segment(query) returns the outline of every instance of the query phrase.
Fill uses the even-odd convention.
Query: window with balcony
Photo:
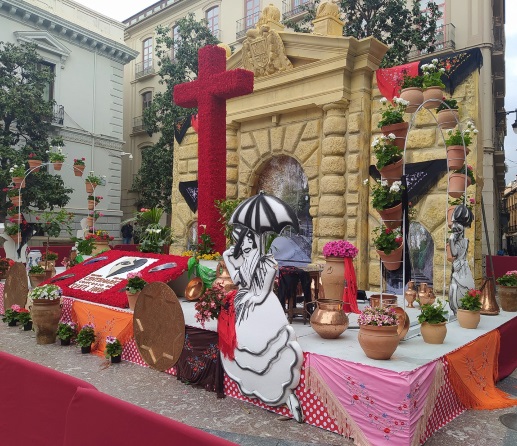
[[[283,0],[283,19],[286,20],[292,19],[301,15],[305,11],[304,7],[305,5],[314,4],[314,0]]]
[[[446,23],[445,6],[445,2],[442,0],[434,0],[439,10],[442,14],[440,18],[436,22],[435,47],[434,53],[448,48],[455,49],[455,26],[451,23]],[[415,50],[409,54],[409,58],[420,57],[430,53],[428,50],[419,51]],[[421,12],[428,13],[428,3],[432,0],[421,1]]]
[[[260,16],[260,0],[244,0],[244,5],[245,17],[237,21],[236,38],[239,39],[245,36],[248,29],[254,28]]]
[[[144,70],[148,69],[148,68],[152,67],[153,51],[153,39],[151,38],[147,38],[143,43],[143,66]]]
[[[206,15],[205,17],[208,23],[207,26],[208,28],[215,37],[219,37],[219,6],[215,6],[206,11]]]
[[[53,76],[52,80],[49,81],[46,85],[43,93],[43,97],[46,101],[50,101],[54,100],[54,87],[55,65],[44,61],[41,61],[38,65],[38,70],[48,70]]]

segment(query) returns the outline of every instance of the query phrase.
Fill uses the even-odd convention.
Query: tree
[[[26,161],[30,154],[35,154],[35,158],[40,159],[44,162],[48,161],[48,151],[53,143],[61,145],[60,138],[51,138],[54,101],[45,100],[45,90],[53,80],[54,74],[42,64],[35,45],[27,44],[16,45],[11,43],[0,42],[0,196],[2,221],[4,219],[6,208],[10,206],[5,199],[11,180],[10,168],[15,165],[28,167]],[[74,189],[65,188],[60,176],[49,174],[43,167],[39,172],[30,174],[26,180],[26,188],[22,189],[22,209],[26,211],[29,206],[42,210],[49,208],[65,206],[69,200],[69,195]]]
[[[436,41],[435,37],[437,28],[436,21],[442,16],[435,2],[428,2],[426,12],[421,12],[421,4],[420,0],[413,0],[412,9],[408,9],[406,0],[341,0],[337,2],[341,12],[341,20],[345,22],[343,35],[356,37],[358,40],[372,35],[390,47],[382,62],[382,67],[389,67],[407,63],[409,53],[413,49],[431,52],[435,50]],[[287,21],[286,25],[298,32],[309,32],[311,28],[311,23],[316,16],[317,8],[321,0],[316,0],[301,6],[306,12],[305,17],[299,22]]]
[[[159,60],[158,64],[159,68],[160,84],[165,86],[164,91],[156,94],[151,105],[144,112],[144,122],[149,134],[160,133],[159,142],[143,150],[142,165],[133,184],[133,190],[141,194],[137,206],[149,208],[162,207],[167,213],[171,213],[172,165],[174,146],[174,130],[176,122],[196,111],[176,106],[172,101],[174,85],[194,80],[197,76],[198,68],[198,50],[203,46],[219,43],[207,26],[206,20],[196,21],[192,13],[185,17],[176,22],[177,37],[174,41],[170,28],[161,26],[157,28],[157,42],[156,53]]]

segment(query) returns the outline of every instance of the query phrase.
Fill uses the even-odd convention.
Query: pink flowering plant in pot
[[[504,275],[500,277],[496,280],[499,285],[505,286],[509,286],[513,287],[517,286],[517,270],[512,270],[514,271],[507,271]]]
[[[345,257],[354,258],[358,255],[358,250],[353,244],[346,240],[337,240],[328,242],[324,246],[322,252],[325,257],[331,257],[329,256],[340,257]]]
[[[121,356],[123,349],[123,347],[121,343],[116,337],[112,336],[107,336],[106,339],[105,357],[108,359],[112,357]]]
[[[361,325],[386,326],[393,326],[398,324],[397,315],[393,307],[375,307],[367,306],[361,312],[358,317],[358,324]]]
[[[204,329],[206,321],[218,319],[226,296],[223,286],[219,284],[216,284],[207,289],[195,305],[196,315],[195,313],[195,318],[201,325]]]

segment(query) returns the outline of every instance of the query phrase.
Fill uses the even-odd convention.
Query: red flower
[[[359,399],[358,395],[355,395],[354,393],[353,398],[354,400],[358,400]]]
[[[388,228],[386,228],[385,231],[386,234],[391,234],[393,232],[392,229]]]
[[[389,428],[385,428],[384,431],[387,435],[388,434],[390,433],[390,429]]]

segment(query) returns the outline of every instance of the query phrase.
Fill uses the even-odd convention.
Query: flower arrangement
[[[420,67],[422,71],[423,75],[423,88],[437,87],[441,88],[445,88],[445,86],[441,80],[441,75],[445,72],[445,68],[438,68],[438,59],[433,59],[431,63],[427,64],[424,64]]]
[[[171,242],[172,238],[170,228],[164,227],[157,223],[151,223],[146,227],[139,245],[139,250],[142,252],[148,252],[161,253],[165,245]]]
[[[123,348],[121,343],[120,342],[116,337],[112,336],[107,336],[106,339],[105,357],[108,358],[116,356],[120,356],[122,353]]]
[[[126,286],[126,291],[130,293],[134,294],[141,291],[145,286],[148,283],[137,273],[128,273],[127,278],[128,278],[128,282]]]
[[[108,242],[114,240],[114,237],[109,235],[108,231],[102,230],[97,230],[96,232],[90,233],[85,236],[85,240],[91,240],[99,242],[100,241]]]
[[[502,276],[497,279],[496,280],[499,285],[506,286],[517,286],[517,270],[511,270],[513,271],[508,271]]]
[[[372,206],[377,210],[384,210],[398,205],[401,201],[403,187],[401,181],[396,181],[390,186],[387,180],[384,179],[380,181],[375,181],[375,183],[372,187]],[[368,184],[370,180],[366,179],[363,184]]]
[[[10,173],[12,177],[24,177],[25,175],[25,169],[24,165],[19,165],[15,164],[9,169],[9,173]]]
[[[52,284],[48,284],[34,288],[28,293],[28,298],[33,300],[38,299],[51,300],[55,300],[60,299],[62,295],[62,291],[60,287]]]
[[[93,324],[85,324],[81,329],[77,335],[76,342],[78,346],[83,347],[88,347],[95,342],[96,337],[95,332],[95,328]]]
[[[54,252],[49,250],[49,251],[46,252],[42,254],[42,260],[45,261],[53,261],[57,260],[59,256],[58,253]]]
[[[430,324],[436,324],[447,321],[448,313],[445,309],[443,304],[441,300],[437,298],[433,304],[424,304],[421,308],[421,312],[418,316],[419,323],[426,322]]]
[[[375,138],[372,144],[373,151],[377,159],[376,166],[379,170],[386,166],[394,163],[398,161],[402,158],[403,149],[394,144],[396,137],[392,132],[388,136],[384,135]]]
[[[18,315],[21,308],[19,305],[15,304],[5,311],[5,313],[2,319],[3,322],[10,324],[15,325],[18,320]]]
[[[34,265],[29,269],[28,274],[43,274],[46,272],[44,267],[43,267],[39,265]]]
[[[20,225],[18,224],[12,224],[14,225],[9,225],[5,227],[5,233],[10,236],[18,234],[20,231]]]
[[[57,337],[62,340],[70,340],[74,338],[77,334],[77,324],[74,322],[71,321],[67,322],[59,322],[57,332]]]
[[[474,173],[472,165],[468,165],[464,164],[460,169],[454,170],[454,173],[458,173],[467,175],[470,179],[471,181],[471,185],[474,185],[476,182]]]
[[[209,320],[218,319],[225,296],[225,294],[223,286],[219,284],[215,284],[210,288],[206,289],[205,293],[201,297],[196,303],[195,306],[196,313],[195,318],[201,325],[204,329],[205,323]]]
[[[460,299],[460,303],[459,308],[465,310],[473,311],[477,311],[481,310],[481,292],[476,289],[469,289],[465,294],[463,298]]]
[[[464,193],[461,197],[454,199],[449,199],[448,203],[451,206],[465,205],[468,209],[472,211],[473,208],[477,201],[473,198],[468,196],[467,197],[466,201]]]
[[[376,250],[384,252],[385,254],[389,254],[397,249],[401,246],[403,239],[400,228],[392,229],[388,228],[383,225],[375,228],[372,232],[374,235],[373,243],[375,246]]]
[[[21,325],[25,325],[32,321],[32,319],[30,311],[25,308],[20,308],[18,311],[18,321]]]
[[[459,107],[456,100],[451,98],[452,99],[447,99],[443,96],[442,101],[436,109],[437,113],[443,110],[447,110],[451,109],[456,111]]]
[[[402,89],[414,87],[418,88],[422,88],[423,84],[423,76],[412,76],[408,75],[406,71],[404,71],[404,74],[400,85]]]
[[[59,162],[63,163],[66,157],[67,156],[65,156],[61,147],[58,147],[56,151],[46,151],[49,155],[49,161],[52,163]]]
[[[95,204],[97,204],[104,198],[101,196],[88,195],[87,200],[90,201],[95,201]]]
[[[395,97],[393,99],[394,106],[384,97],[379,100],[384,107],[387,103],[387,108],[382,111],[382,117],[378,124],[379,128],[394,124],[396,124],[404,122],[403,118],[406,109],[409,104],[409,102],[401,98]]]
[[[361,312],[358,317],[358,324],[361,325],[386,326],[393,326],[398,324],[397,316],[393,307],[376,307],[366,306]]]
[[[76,166],[85,166],[85,158],[84,157],[80,158],[74,159],[73,165]]]
[[[88,175],[85,179],[86,184],[87,183],[90,183],[96,185],[98,185],[102,183],[102,179],[101,177],[94,174],[94,171],[90,171]]]
[[[358,255],[358,250],[353,244],[346,240],[334,240],[326,243],[323,247],[322,253],[326,257],[332,256],[339,257],[347,257],[354,258]]]
[[[473,122],[469,121],[465,130],[462,131],[458,128],[454,131],[451,129],[447,131],[448,138],[445,141],[446,146],[459,145],[463,145],[464,142],[467,148],[472,142],[472,134],[477,135],[478,131]]]

